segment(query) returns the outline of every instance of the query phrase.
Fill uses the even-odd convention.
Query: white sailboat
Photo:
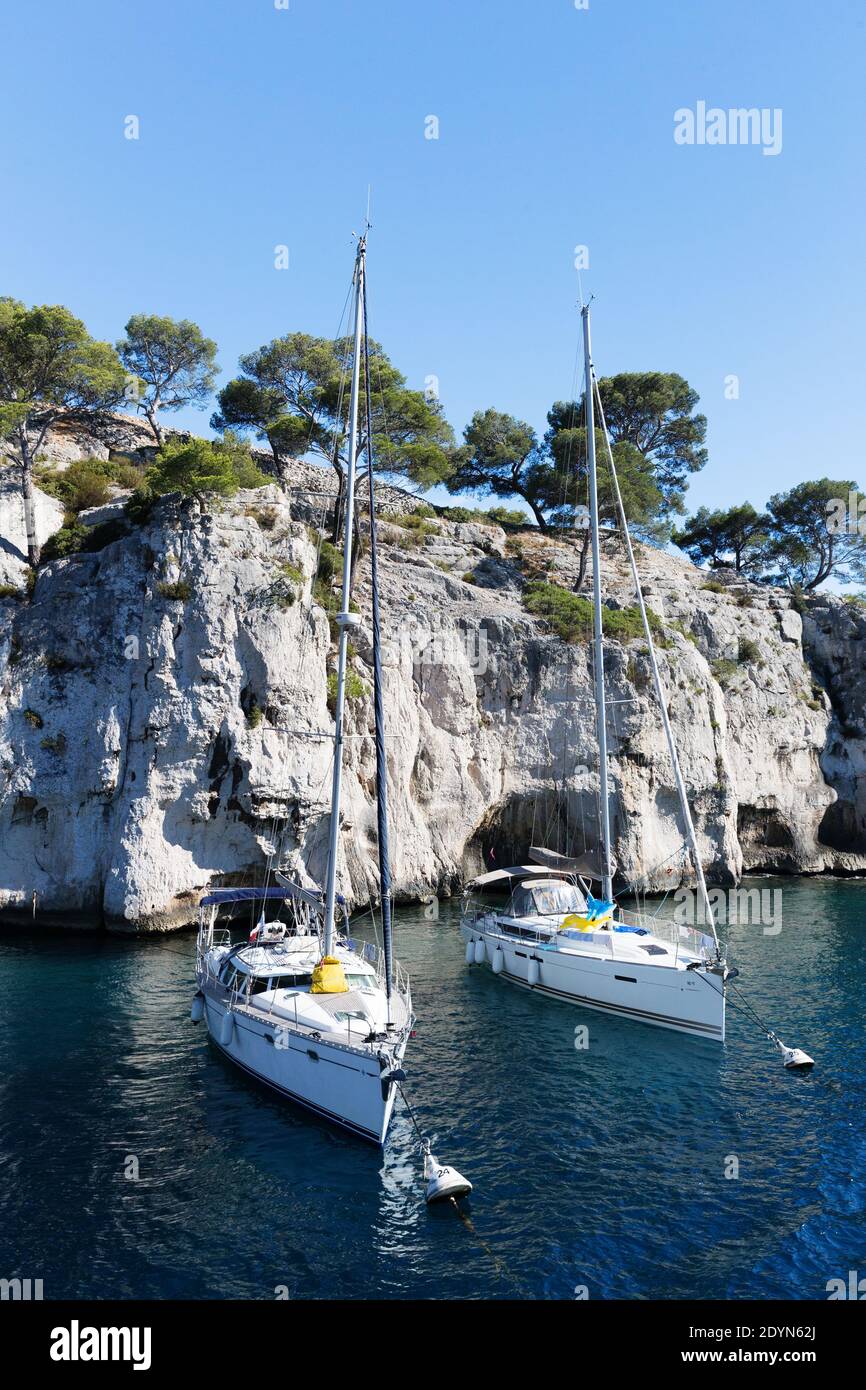
[[[378,1145],[385,1141],[399,1084],[404,1078],[402,1063],[414,1022],[409,981],[393,958],[378,595],[378,576],[369,417],[369,372],[365,372],[372,567],[374,698],[376,733],[380,890],[384,948],[351,939],[343,900],[337,891],[337,875],[348,632],[360,621],[350,610],[361,359],[367,360],[366,305],[366,237],[359,238],[354,275],[354,347],[349,415],[349,445],[345,498],[342,603],[336,621],[339,631],[333,767],[327,875],[324,892],[312,891],[277,871],[277,886],[217,889],[201,900],[196,967],[198,991],[193,1002],[192,1019],[205,1019],[211,1039],[233,1063],[286,1098]],[[230,929],[216,924],[220,909],[244,901],[263,904],[259,924],[247,939],[233,944]],[[267,904],[279,904],[279,917],[266,921]]]
[[[467,886],[461,922],[468,964],[488,963],[496,974],[539,993],[628,1019],[722,1042],[725,1037],[725,985],[736,972],[728,969],[723,944],[719,941],[672,729],[663,685],[592,363],[589,305],[582,308],[585,369],[585,404],[593,582],[594,637],[593,642],[602,854],[570,858],[534,847],[529,853],[530,863],[482,874]],[[621,909],[613,897],[614,862],[611,843],[595,427],[595,402],[597,397],[619,519],[625,541],[681,811],[685,839],[703,905],[706,933]],[[592,882],[601,882],[601,897],[593,897]]]

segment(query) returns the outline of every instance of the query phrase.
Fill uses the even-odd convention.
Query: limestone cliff
[[[149,521],[95,552],[45,565],[31,598],[0,600],[0,910],[30,918],[43,922],[103,919],[115,930],[163,929],[189,921],[203,887],[261,871],[269,853],[314,881],[324,872],[333,724],[326,693],[333,652],[327,614],[311,595],[317,560],[316,520],[332,482],[326,470],[299,470],[295,478],[202,511],[196,503],[161,502]],[[561,641],[526,611],[522,597],[527,574],[545,573],[568,587],[576,574],[573,547],[526,532],[514,540],[495,527],[435,520],[418,527],[382,523],[382,602],[388,625],[385,682],[395,887],[403,899],[453,891],[494,846],[498,861],[523,852],[532,837],[559,848],[589,845],[596,837],[598,780],[589,646]],[[709,876],[724,883],[749,870],[862,872],[866,867],[866,729],[863,649],[866,615],[837,599],[815,599],[802,618],[784,594],[701,571],[656,550],[640,548],[649,601],[662,622],[660,660]],[[642,641],[608,645],[614,825],[621,877],[667,888],[679,882],[681,837],[670,771]],[[357,904],[377,895],[367,558],[357,568],[356,599],[363,622],[353,642],[341,863],[342,888]],[[15,493],[7,487],[0,495],[6,583],[22,582]],[[612,536],[602,548],[605,591],[614,606],[632,603],[622,551]],[[60,523],[48,499],[39,510],[43,535]]]

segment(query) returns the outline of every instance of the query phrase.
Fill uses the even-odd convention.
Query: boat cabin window
[[[290,975],[282,975],[273,979],[271,983],[274,989],[291,989],[312,985],[312,974],[292,974]]]
[[[585,913],[587,904],[582,893],[574,884],[559,880],[540,880],[516,885],[513,890],[510,916],[518,917],[539,916],[562,916],[572,913]]]
[[[375,984],[375,977],[371,974],[356,974],[346,973],[346,981],[350,988],[359,989],[372,989]]]

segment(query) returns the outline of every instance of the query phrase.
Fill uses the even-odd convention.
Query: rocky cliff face
[[[327,615],[311,597],[318,550],[314,521],[331,476],[314,469],[292,484],[244,494],[203,514],[196,503],[162,502],[148,522],[100,551],[55,562],[43,568],[31,600],[0,600],[0,910],[45,922],[103,919],[116,930],[164,929],[189,921],[202,888],[249,874],[260,877],[269,855],[315,882],[324,873],[333,726],[326,691],[334,656]],[[495,850],[498,862],[523,853],[532,839],[560,848],[585,847],[597,839],[597,780],[590,647],[563,642],[527,613],[522,598],[526,573],[546,573],[567,587],[576,573],[572,548],[532,534],[509,541],[499,528],[437,521],[416,529],[385,521],[382,527],[382,602],[388,625],[385,682],[395,887],[403,899],[451,892]],[[866,616],[836,599],[815,600],[803,621],[785,596],[721,575],[708,590],[706,573],[647,548],[640,554],[649,600],[663,624],[660,659],[703,852],[712,880],[728,883],[747,870],[856,872],[866,870],[866,729],[863,649]],[[611,761],[617,858],[623,878],[669,889],[682,875],[677,805],[644,644],[638,640],[608,645]],[[359,563],[356,594],[362,625],[353,640],[340,872],[343,889],[357,904],[377,896],[367,559]],[[631,604],[623,554],[613,537],[603,545],[604,586],[614,606]],[[17,499],[0,495],[0,530],[8,537]],[[6,573],[19,583],[24,567],[6,552]],[[47,501],[40,515],[46,534],[59,523]]]

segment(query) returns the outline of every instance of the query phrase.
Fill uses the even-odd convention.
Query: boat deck
[[[562,930],[540,919],[513,918],[494,912],[486,915],[486,927],[478,916],[473,924],[480,930],[497,932],[506,940],[523,943],[533,949],[594,958],[618,960],[666,968],[683,970],[703,959],[703,955],[688,943],[660,936],[647,927],[647,935],[639,936],[630,932],[602,930],[584,932],[577,929]]]

